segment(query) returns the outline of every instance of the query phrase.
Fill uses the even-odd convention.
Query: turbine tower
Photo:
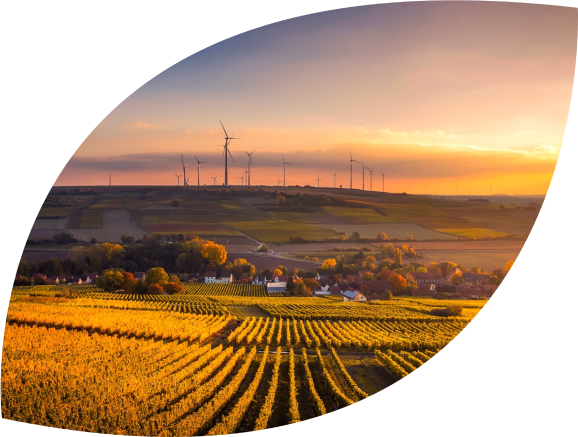
[[[215,177],[211,177],[214,181],[214,185],[216,185],[216,180],[218,176],[217,174]]]
[[[226,142],[225,143],[224,148],[225,164],[225,179],[224,186],[228,188],[228,157],[230,156],[233,161],[235,161],[234,160],[230,151],[228,147],[230,142],[234,139],[238,139],[240,138],[235,138],[233,133],[233,137],[229,137],[221,121],[219,120],[222,127],[226,136],[225,137]]]
[[[284,177],[283,180],[283,186],[286,187],[285,174],[285,169],[286,165],[292,165],[292,163],[286,162],[283,155],[282,154],[283,162],[283,173]]]
[[[368,168],[368,172],[369,171],[371,176],[370,177],[370,191],[372,191],[372,186],[373,172],[375,168],[375,167],[370,170]]]
[[[363,160],[361,161],[362,165],[362,190],[364,190],[364,178],[366,167],[364,165]]]
[[[180,184],[180,177],[183,175],[176,175],[175,173],[175,175],[177,178],[177,186],[181,185]]]
[[[111,173],[109,173],[109,186],[111,186]]]
[[[382,192],[386,191],[384,189],[384,181],[385,177],[389,177],[388,176],[384,174],[383,169],[382,172]]]
[[[319,182],[322,181],[319,177],[319,173],[318,176],[318,180],[317,178],[318,187],[319,189]]]
[[[195,158],[197,162],[198,181],[198,186],[200,186],[200,164],[205,163],[206,163],[199,160],[195,154]]]
[[[352,166],[353,162],[355,162],[359,163],[359,161],[353,160],[351,152],[351,148],[350,151],[350,189],[352,189],[352,172],[353,174]]]
[[[252,153],[244,152],[245,153],[246,153],[248,157],[248,168],[247,181],[247,185],[250,186],[250,176],[251,166],[253,166],[252,159],[252,155],[256,150],[258,148],[255,148]]]
[[[188,185],[188,179],[186,177],[186,170],[185,168],[183,155],[181,153],[181,158],[183,170],[183,178],[184,182],[183,185],[186,186]]]

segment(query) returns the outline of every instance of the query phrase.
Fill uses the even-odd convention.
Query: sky
[[[223,132],[220,119],[229,133],[241,139],[232,141],[230,148],[234,161],[229,161],[229,184],[241,185],[248,152],[254,151],[251,185],[276,185],[283,176],[283,158],[292,165],[286,167],[286,185],[314,185],[350,187],[350,154],[374,173],[371,189],[391,192],[487,195],[491,189],[494,194],[545,194],[554,171],[567,120],[574,74],[578,21],[577,9],[529,4],[482,2],[418,2],[356,7],[310,15],[276,23],[235,36],[188,57],[159,74],[121,103],[91,132],[63,170],[55,185],[107,185],[110,171],[114,185],[176,184],[182,172],[180,153],[184,155],[189,185],[197,184],[196,155],[201,161],[200,184],[224,183]],[[353,163],[353,188],[362,188],[363,168],[361,163]],[[370,172],[365,171],[365,189],[370,189]]]

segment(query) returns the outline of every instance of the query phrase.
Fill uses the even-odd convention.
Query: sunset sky
[[[181,174],[180,153],[184,155],[191,186],[197,182],[195,154],[205,163],[201,168],[201,184],[213,184],[212,176],[218,175],[217,183],[224,182],[222,147],[224,140],[219,118],[230,133],[241,138],[231,144],[230,184],[239,184],[247,159],[243,151],[257,150],[253,156],[252,184],[276,185],[282,174],[282,153],[293,165],[287,168],[287,184],[315,185],[318,173],[324,185],[333,186],[333,173],[337,171],[337,184],[349,187],[349,148],[355,159],[375,168],[373,190],[381,190],[381,172],[386,173],[386,191],[416,193],[427,193],[456,194],[488,194],[490,184],[494,194],[544,194],[548,187],[563,139],[573,83],[578,22],[576,9],[526,4],[471,2],[425,2],[380,5],[337,10],[284,21],[241,34],[190,56],[149,81],[112,111],[85,140],[59,177],[55,185],[106,185],[111,171],[114,185],[176,184],[175,173]],[[354,166],[354,188],[361,188],[362,170],[360,165]]]

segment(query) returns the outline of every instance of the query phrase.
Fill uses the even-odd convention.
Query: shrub
[[[445,317],[460,316],[462,313],[463,308],[459,305],[448,305],[447,307],[443,308],[435,308],[430,311],[430,315],[441,317]]]
[[[163,287],[158,284],[150,284],[148,288],[148,294],[155,295],[161,295],[165,292],[164,291]]]

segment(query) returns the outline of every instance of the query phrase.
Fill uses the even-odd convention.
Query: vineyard
[[[105,229],[105,210],[97,210],[81,209],[73,211],[69,224],[69,228],[92,229]]]
[[[2,363],[2,416],[8,419],[68,429],[112,434],[177,436],[192,435],[216,435],[270,428],[309,419],[348,406],[385,388],[423,365],[464,329],[471,317],[434,317],[422,312],[436,305],[435,300],[398,298],[383,304],[342,303],[335,299],[268,297],[263,287],[244,284],[186,284],[185,293],[180,295],[140,295],[103,292],[93,285],[73,285],[79,298],[62,297],[62,286],[17,287],[13,290],[7,320]],[[470,310],[479,310],[481,305],[473,301]]]

